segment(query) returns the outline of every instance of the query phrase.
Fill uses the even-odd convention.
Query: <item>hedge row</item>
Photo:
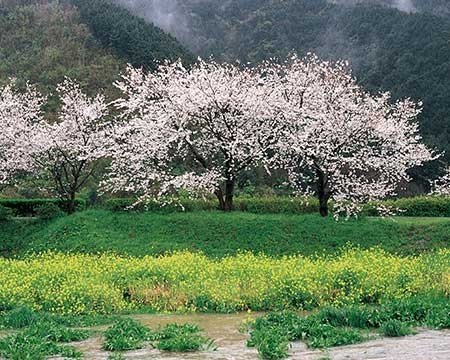
[[[237,197],[234,201],[234,210],[255,213],[274,213],[297,214],[314,213],[319,211],[319,204],[316,199],[308,198],[269,197],[257,197],[253,198],[247,197]],[[210,211],[217,210],[219,205],[217,200],[213,200],[209,199],[205,200],[182,199],[175,202],[161,206],[158,202],[152,202],[135,206],[132,210],[139,211],[145,210],[155,212]],[[133,206],[135,200],[131,199],[108,199],[100,207],[113,211],[123,211]]]
[[[234,202],[234,207],[236,211],[248,212],[261,214],[268,213],[297,214],[317,213],[319,210],[319,203],[317,199],[309,198],[269,197],[237,197]],[[403,198],[370,203],[364,207],[363,214],[369,216],[377,216],[378,213],[376,209],[378,205],[382,205],[400,209],[399,215],[403,216],[422,217],[450,217],[450,197],[414,197],[412,198]],[[139,205],[133,209],[138,211],[146,209],[153,212],[198,211],[200,210],[207,211],[217,210],[218,206],[218,202],[214,200],[201,200],[183,199],[176,203],[166,205],[162,207],[157,203],[150,203],[145,205]],[[112,211],[122,211],[132,206],[135,200],[129,199],[109,199],[104,202],[102,207]]]
[[[234,204],[235,210],[260,214],[267,213],[298,214],[317,213],[319,208],[318,199],[310,198],[266,197],[236,197]],[[450,197],[414,197],[370,203],[365,206],[363,214],[370,216],[377,216],[376,206],[380,204],[401,209],[399,215],[419,217],[450,217]],[[218,201],[210,199],[204,200],[183,199],[163,206],[156,202],[141,204],[133,208],[134,211],[169,212],[175,212],[212,211],[218,209]],[[47,204],[54,204],[65,210],[65,205],[63,201],[55,199],[0,199],[0,205],[12,209],[15,215],[27,217],[36,215],[36,209]],[[102,202],[99,207],[112,211],[124,211],[128,209],[135,203],[135,199],[125,198],[119,199],[109,199]],[[78,211],[87,208],[86,201],[82,199],[77,199],[76,204]]]
[[[66,206],[65,202],[59,199],[51,199],[45,198],[47,199],[0,199],[0,206],[8,208],[12,210],[15,216],[24,217],[29,217],[36,216],[37,210],[42,207],[48,205],[54,205],[58,206],[62,210],[66,211]],[[76,206],[77,210],[82,210],[86,208],[86,201],[82,199],[76,199]]]
[[[393,200],[386,200],[381,202],[368,204],[365,209],[365,213],[370,216],[376,216],[376,205],[380,204],[400,209],[399,215],[415,217],[450,217],[450,197],[413,197],[411,198],[401,198]]]

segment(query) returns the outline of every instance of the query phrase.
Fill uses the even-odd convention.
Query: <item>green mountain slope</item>
[[[124,62],[116,58],[108,51],[103,49],[89,31],[88,27],[81,22],[78,11],[70,6],[62,6],[55,4],[43,4],[41,5],[31,5],[10,9],[0,17],[0,83],[4,83],[10,77],[16,78],[19,85],[27,81],[37,85],[42,92],[46,94],[54,93],[56,85],[67,76],[81,81],[85,87],[93,93],[104,88],[108,94],[113,94],[112,83],[117,77],[123,66]],[[55,100],[51,98],[50,111],[54,110],[57,105]]]
[[[176,39],[123,9],[104,1],[63,0],[57,1],[8,0],[0,3],[0,84],[5,83],[10,78],[16,78],[19,85],[23,85],[27,81],[37,85],[43,93],[50,96],[50,102],[47,110],[51,117],[58,105],[57,100],[53,96],[57,84],[67,76],[80,81],[86,90],[93,94],[103,90],[110,99],[117,95],[113,83],[128,62],[136,66],[142,66],[152,69],[158,60],[181,58],[189,62],[194,58]]]

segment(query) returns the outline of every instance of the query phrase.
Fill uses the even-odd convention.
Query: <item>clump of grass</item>
[[[138,322],[132,319],[119,319],[105,332],[105,341],[103,347],[105,350],[112,351],[122,351],[139,349],[143,347],[145,342],[149,339],[150,334],[150,330],[142,325]]]
[[[362,306],[327,307],[323,308],[314,314],[304,317],[292,312],[271,313],[254,321],[249,327],[251,336],[248,345],[257,348],[262,358],[279,360],[286,357],[290,341],[301,340],[306,342],[312,348],[325,348],[358,343],[367,339],[367,329],[374,329],[383,335],[393,337],[408,335],[413,333],[412,326],[426,325],[438,328],[448,328],[450,324],[450,305],[446,296],[432,295],[419,296],[393,301],[377,306],[360,305]]]
[[[13,309],[2,316],[0,316],[0,327],[7,328],[16,329],[20,329],[29,326],[39,320],[37,314],[27,307],[19,307],[14,309]]]
[[[84,322],[71,317],[35,312],[25,306],[10,310],[0,316],[0,328],[15,329],[20,330],[18,333],[10,335],[0,340],[0,356],[7,359],[34,360],[41,360],[53,355],[58,355],[68,358],[79,358],[83,355],[73,347],[59,344],[68,342],[85,340],[90,336],[90,332],[86,330],[69,328],[70,324]]]
[[[185,324],[181,325],[175,324],[169,324],[155,331],[152,331],[133,319],[122,319],[115,322],[105,333],[106,340],[103,346],[105,350],[114,351],[122,351],[138,349],[142,348],[146,341],[151,341],[153,346],[161,351],[178,352],[191,352],[195,351],[215,349],[214,342],[210,339],[201,335],[201,331],[196,325],[190,324]]]
[[[181,325],[175,324],[169,324],[155,332],[152,336],[154,340],[158,340],[156,348],[162,351],[177,352],[190,352],[202,350],[214,350],[215,346],[213,340],[210,339],[201,335],[201,331],[196,325],[190,324],[185,324]]]
[[[108,360],[123,360],[125,359],[123,355],[120,353],[116,353],[112,354],[108,356]]]
[[[315,348],[326,348],[345,345],[353,344],[361,342],[365,340],[365,337],[358,330],[350,328],[345,328],[335,327],[330,325],[317,323],[313,325],[309,328],[309,332],[306,337],[307,343],[310,347]]]
[[[51,323],[42,323],[40,324],[34,324],[19,333],[8,336],[0,340],[0,356],[10,359],[25,360],[42,360],[53,355],[60,355],[66,358],[81,358],[82,354],[73,347],[64,345],[57,344],[61,342],[77,341],[86,339],[89,335],[87,331],[67,329]]]
[[[162,351],[177,352],[190,352],[202,350],[204,347],[208,347],[210,344],[210,340],[198,334],[181,334],[176,337],[162,340],[157,343],[157,349]]]
[[[12,309],[2,314],[0,312],[0,328],[13,329],[21,329],[34,324],[45,323],[51,323],[69,327],[87,327],[110,324],[119,317],[113,316],[92,314],[88,315],[63,315],[40,312],[36,312],[27,307],[22,306],[17,308]]]
[[[252,347],[256,347],[260,355],[264,359],[268,359],[277,360],[286,358],[288,355],[289,343],[290,339],[283,331],[283,330],[275,327],[263,330],[257,330],[253,332],[251,338],[248,343],[248,346]]]
[[[273,360],[279,360],[287,357],[290,341],[303,340],[311,347],[316,348],[323,348],[341,345],[351,344],[363,341],[364,337],[360,331],[354,329],[337,327],[326,323],[332,319],[336,323],[342,324],[341,314],[329,309],[324,313],[308,317],[303,317],[295,313],[291,312],[271,313],[264,317],[257,319],[252,326],[251,337],[247,345],[256,347],[262,358]],[[335,314],[339,314],[338,318]]]
[[[65,343],[69,342],[80,341],[88,339],[90,335],[90,331],[86,330],[78,329],[73,329],[61,326],[50,322],[46,323],[35,324],[31,327],[26,330],[26,334],[28,334],[31,336],[46,339],[58,343]]]
[[[322,323],[329,324],[336,327],[352,327],[356,328],[363,329],[370,327],[371,323],[371,311],[364,307],[351,306],[342,308],[332,307],[326,307],[322,309],[318,312],[316,316],[318,320]]]
[[[187,323],[181,325],[173,323],[165,326],[159,329],[152,334],[152,340],[161,340],[174,338],[181,335],[187,335],[196,334],[200,332],[199,326],[192,324]]]
[[[412,334],[413,333],[411,328],[405,324],[405,323],[398,320],[389,320],[384,323],[381,327],[381,331],[384,336],[393,337],[400,337]]]

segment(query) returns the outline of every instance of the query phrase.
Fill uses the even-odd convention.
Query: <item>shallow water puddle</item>
[[[212,351],[182,354],[172,353],[162,353],[157,350],[149,348],[123,353],[125,358],[132,360],[157,359],[165,360],[196,359],[201,360],[205,359],[218,360],[249,360],[258,359],[257,350],[246,347],[247,335],[239,332],[239,328],[245,320],[254,318],[263,314],[247,313],[239,314],[199,314],[177,315],[134,315],[133,318],[139,321],[144,325],[150,328],[155,329],[170,323],[176,323],[180,324],[189,323],[197,324],[203,330],[206,335],[214,340],[217,347],[217,351]],[[85,354],[84,358],[91,360],[106,360],[111,353],[106,352],[101,349],[103,341],[102,337],[93,337],[86,341],[72,344]]]
[[[238,331],[244,320],[255,317],[261,314],[245,314],[228,315],[214,314],[164,315],[136,315],[131,317],[154,329],[169,323],[177,323],[182,324],[187,322],[196,324],[204,330],[205,334],[213,339],[218,347],[217,351],[184,354],[162,353],[157,350],[149,348],[123,353],[125,359],[134,360],[144,360],[148,359],[165,360],[254,360],[259,359],[257,351],[246,347],[247,335]],[[365,343],[335,348],[324,351],[308,349],[304,344],[299,342],[293,343],[290,352],[290,359],[301,360],[318,360],[326,356],[334,360],[416,360],[450,360],[450,330],[436,331],[425,330],[416,335],[399,338],[382,338],[369,341]],[[89,340],[73,344],[85,355],[84,359],[93,360],[106,360],[111,353],[106,352],[101,349],[103,341],[102,337],[94,337]]]

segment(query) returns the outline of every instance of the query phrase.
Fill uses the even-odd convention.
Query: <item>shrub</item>
[[[304,214],[317,213],[319,208],[318,200],[311,197],[291,197],[283,196],[253,197],[237,196],[234,201],[234,209],[238,211],[263,214],[273,213],[296,214]],[[371,216],[378,216],[377,207],[380,205],[402,209],[397,215],[416,217],[450,217],[450,197],[432,197],[420,196],[422,197],[402,198],[368,203],[364,207],[363,214]],[[182,198],[162,207],[158,202],[151,202],[147,204],[140,204],[132,210],[136,211],[169,212],[192,211],[210,211],[218,209],[218,202],[214,199],[196,199]],[[104,202],[103,207],[108,210],[115,211],[122,211],[130,207],[135,203],[135,199],[124,198],[120,199],[109,199]]]
[[[450,217],[450,197],[438,196],[418,196],[420,197],[402,198],[382,201],[380,202],[373,202],[366,205],[364,209],[364,213],[371,216],[377,216],[378,214],[376,208],[379,204],[394,208],[402,209],[399,215],[403,216],[418,217]]]
[[[131,319],[119,319],[105,332],[105,341],[103,347],[105,350],[112,351],[122,351],[139,349],[143,347],[145,341],[148,340],[150,333],[148,329],[136,321]]]
[[[2,205],[0,205],[0,223],[5,222],[10,220],[13,214],[13,211],[10,209]]]
[[[36,216],[36,209],[40,206],[51,204],[58,206],[61,210],[65,211],[65,204],[62,200],[56,199],[0,199],[0,206],[3,206],[12,210],[15,215],[22,217],[31,217]],[[76,202],[76,206],[77,210],[81,210],[86,208],[86,204],[85,200],[77,199]]]
[[[55,204],[51,203],[47,203],[49,204],[44,204],[36,206],[34,210],[36,216],[43,220],[50,220],[59,217],[63,216],[64,214],[60,207]]]

